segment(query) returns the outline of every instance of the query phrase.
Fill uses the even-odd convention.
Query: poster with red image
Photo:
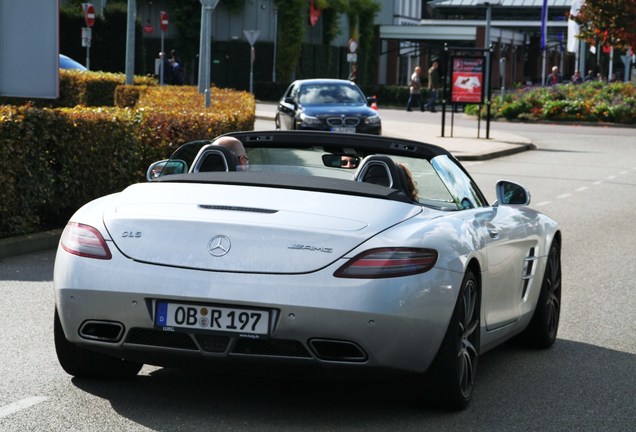
[[[479,104],[483,103],[483,90],[485,57],[452,57],[451,103],[475,103]]]

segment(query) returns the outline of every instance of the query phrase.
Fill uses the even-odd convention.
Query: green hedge
[[[88,79],[85,74],[65,81],[65,99],[52,104],[69,104],[73,101],[107,101],[110,106],[88,107],[80,105],[70,108],[52,108],[38,105],[38,101],[20,105],[0,105],[0,185],[0,237],[24,234],[63,226],[75,210],[92,199],[118,191],[130,184],[145,180],[145,172],[150,162],[165,158],[180,145],[188,141],[213,138],[227,132],[253,129],[255,116],[255,102],[251,93],[212,88],[213,107],[204,108],[203,98],[194,87],[123,86],[118,79]],[[118,105],[128,108],[113,107],[117,92]]]
[[[104,106],[115,107],[115,93],[118,86],[125,84],[125,74],[102,72],[85,72],[73,70],[59,70],[59,99],[33,99],[0,97],[0,104],[15,105],[27,104],[37,107],[73,107],[79,105],[90,107]],[[143,86],[156,86],[158,82],[153,78],[149,77],[135,76],[135,84]]]

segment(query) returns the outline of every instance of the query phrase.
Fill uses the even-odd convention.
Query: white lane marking
[[[611,175],[606,178],[608,180],[612,180],[616,178],[616,177],[615,175]]]
[[[581,192],[586,190],[589,188],[586,186],[582,186],[575,190],[577,192]]]
[[[40,403],[45,401],[49,399],[48,397],[29,397],[2,407],[0,407],[0,418],[6,417],[19,411],[23,410]]]
[[[544,202],[540,202],[534,205],[537,207],[540,207],[545,206],[551,204],[551,201],[542,201]]]
[[[628,174],[628,171],[622,171],[618,174],[620,175],[624,175]]]
[[[597,181],[592,184],[594,185],[599,185],[603,183],[603,181]]]
[[[556,198],[561,199],[562,199],[570,197],[573,194],[567,193],[560,195]]]

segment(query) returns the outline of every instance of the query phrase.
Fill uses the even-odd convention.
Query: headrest
[[[400,181],[398,174],[397,167],[390,157],[382,155],[371,155],[364,158],[360,164],[354,176],[354,180],[369,183],[376,184],[400,190],[400,187],[395,184]]]
[[[200,150],[195,163],[190,172],[192,172],[236,171],[237,161],[236,155],[230,150],[223,146],[210,144],[205,146]]]

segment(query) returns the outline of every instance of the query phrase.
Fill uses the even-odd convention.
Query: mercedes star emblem
[[[226,236],[222,235],[217,235],[211,239],[208,243],[208,250],[211,255],[215,257],[220,257],[226,255],[230,251],[231,245],[230,239]]]

